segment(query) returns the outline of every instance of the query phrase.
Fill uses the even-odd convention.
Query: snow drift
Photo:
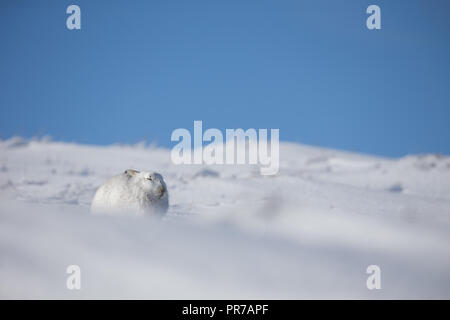
[[[185,299],[247,298],[251,299],[346,298],[450,298],[450,157],[436,155],[410,156],[398,159],[388,159],[287,143],[280,143],[280,170],[276,176],[261,177],[258,166],[226,166],[172,165],[168,149],[135,145],[93,146],[16,138],[0,142],[0,298],[158,298]],[[164,177],[170,196],[170,206],[164,219],[91,215],[88,210],[96,189],[111,176],[122,172],[129,167],[159,171]],[[81,290],[68,290],[66,268],[73,263],[81,267]],[[373,263],[381,268],[381,290],[368,290],[366,268]]]

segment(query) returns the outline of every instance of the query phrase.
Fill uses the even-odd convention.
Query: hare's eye
[[[145,179],[152,181],[153,181],[153,178],[152,177],[148,177]]]

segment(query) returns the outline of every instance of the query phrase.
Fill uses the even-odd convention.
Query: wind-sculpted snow
[[[15,138],[0,143],[0,298],[7,298],[361,298],[450,298],[450,157],[436,155],[413,155],[398,159],[388,159],[287,143],[280,144],[280,170],[276,176],[260,176],[258,166],[226,166],[172,165],[169,150],[155,147],[117,145],[104,147]],[[88,210],[95,192],[104,181],[128,168],[160,172],[164,176],[170,196],[169,210],[164,218],[93,215]],[[81,269],[81,290],[67,290],[67,265],[79,265]],[[381,268],[381,290],[368,290],[366,268],[373,263]]]

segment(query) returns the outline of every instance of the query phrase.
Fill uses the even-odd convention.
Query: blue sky
[[[74,0],[36,1],[3,0],[0,4],[0,139],[18,135],[27,137],[48,134],[57,140],[94,144],[129,143],[146,140],[168,147],[175,145],[170,140],[171,132],[178,127],[192,129],[194,120],[203,120],[203,128],[279,128],[282,140],[388,156],[399,156],[411,153],[437,152],[450,155],[450,1],[421,1],[275,0],[127,1]],[[373,31],[366,29],[366,7],[374,3],[381,7],[382,29]],[[70,31],[66,27],[66,9],[72,3],[81,7],[82,29]]]

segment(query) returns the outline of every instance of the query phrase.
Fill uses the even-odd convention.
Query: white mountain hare
[[[148,214],[164,214],[168,208],[168,195],[167,188],[162,176],[158,173],[154,172],[141,172],[130,169],[123,173],[113,177],[100,186],[96,193],[92,202],[91,209],[92,213],[125,213],[141,215]]]

